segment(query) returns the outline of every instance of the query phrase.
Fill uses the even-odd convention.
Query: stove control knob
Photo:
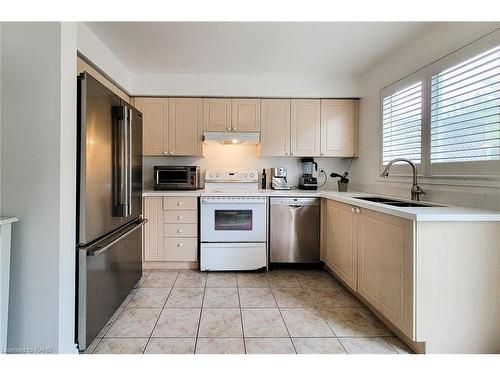
[[[244,173],[244,176],[245,178],[248,177],[248,173]]]
[[[254,173],[250,173],[250,177],[253,178],[254,177]]]
[[[216,177],[220,177],[220,173],[216,173]]]
[[[212,173],[210,173],[209,177],[212,178],[214,177],[214,174]]]

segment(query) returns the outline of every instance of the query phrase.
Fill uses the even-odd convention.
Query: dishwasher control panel
[[[292,197],[274,198],[274,197],[270,199],[270,204],[273,205],[311,205],[315,206],[316,205],[320,205],[320,198],[314,197]]]

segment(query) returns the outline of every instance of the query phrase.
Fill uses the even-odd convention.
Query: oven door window
[[[188,179],[188,171],[182,170],[165,170],[163,171],[159,170],[158,172],[157,170],[158,176],[158,184],[173,183],[185,183]]]
[[[252,231],[252,210],[215,210],[215,231]]]

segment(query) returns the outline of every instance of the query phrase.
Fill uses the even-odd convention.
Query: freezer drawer
[[[105,325],[130,292],[142,275],[142,255],[141,251],[142,241],[142,227],[146,220],[140,220],[120,230],[98,242],[90,246],[78,249],[78,314],[77,327],[78,347],[80,351],[84,351]]]
[[[320,262],[320,198],[270,198],[270,262],[279,263],[316,263]]]
[[[202,243],[200,254],[200,267],[201,271],[220,271],[243,270],[255,270],[263,268],[267,266],[266,247],[266,243]]]

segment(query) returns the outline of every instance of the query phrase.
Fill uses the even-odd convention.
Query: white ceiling
[[[280,23],[166,22],[88,22],[88,26],[133,73],[174,73],[225,74],[255,74],[354,75],[362,73],[388,52],[435,25],[422,22],[382,22]]]

